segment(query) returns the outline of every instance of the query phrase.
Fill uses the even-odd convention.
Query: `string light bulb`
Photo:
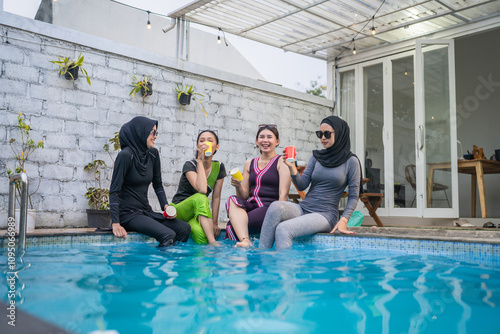
[[[376,32],[374,25],[375,25],[374,19],[374,15],[372,18],[372,25],[371,32],[373,36],[374,34],[375,36]]]
[[[357,54],[357,50],[356,50],[354,38],[353,37],[352,42],[354,45],[352,52],[354,55]]]
[[[219,27],[218,28],[218,32],[217,43],[219,44],[223,43],[222,42],[220,35],[221,31],[224,37],[224,42],[227,47],[228,45],[228,43],[227,43],[224,31]]]
[[[371,31],[372,35],[375,35],[376,33],[375,27],[373,25]]]
[[[150,14],[151,13],[149,10],[147,12],[148,14],[147,29],[151,29]]]

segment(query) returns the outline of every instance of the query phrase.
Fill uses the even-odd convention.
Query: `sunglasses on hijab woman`
[[[335,131],[316,131],[316,134],[319,139],[320,139],[324,136],[326,139],[330,139],[333,133],[334,135]]]

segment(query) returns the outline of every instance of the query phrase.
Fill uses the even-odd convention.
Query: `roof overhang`
[[[431,35],[451,29],[468,26],[487,19],[500,18],[500,1],[494,0],[347,0],[340,1],[325,0],[199,0],[191,3],[168,15],[172,18],[181,17],[188,21],[221,29],[226,32],[299,54],[330,61],[350,54],[354,46],[358,50],[371,50],[406,41]],[[372,28],[376,29],[376,34],[372,35]]]

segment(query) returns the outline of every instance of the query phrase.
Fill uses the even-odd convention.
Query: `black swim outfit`
[[[177,219],[165,219],[161,213],[154,212],[148,202],[148,187],[152,183],[162,209],[168,204],[162,182],[161,173],[161,166],[158,149],[147,149],[147,139],[154,126],[158,126],[158,122],[142,116],[137,116],[127,123],[123,125],[120,131],[119,138],[121,149],[115,161],[110,189],[110,207],[112,223],[119,223],[128,231],[135,231],[154,238],[163,246],[167,246],[176,241],[188,241],[191,227],[184,221]]]

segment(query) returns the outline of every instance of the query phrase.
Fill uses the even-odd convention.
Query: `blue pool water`
[[[100,328],[113,329],[121,333],[378,333],[498,333],[500,326],[500,268],[496,265],[481,265],[464,262],[452,256],[412,255],[397,251],[347,250],[325,245],[295,245],[292,249],[278,252],[255,249],[235,249],[230,241],[217,248],[192,244],[178,245],[161,252],[151,243],[135,243],[112,245],[89,245],[63,249],[31,250],[24,256],[18,289],[22,300],[17,302],[19,308],[75,333],[86,333]],[[0,284],[2,300],[7,301],[7,285],[3,274]],[[2,253],[0,269],[6,273],[6,256]]]

